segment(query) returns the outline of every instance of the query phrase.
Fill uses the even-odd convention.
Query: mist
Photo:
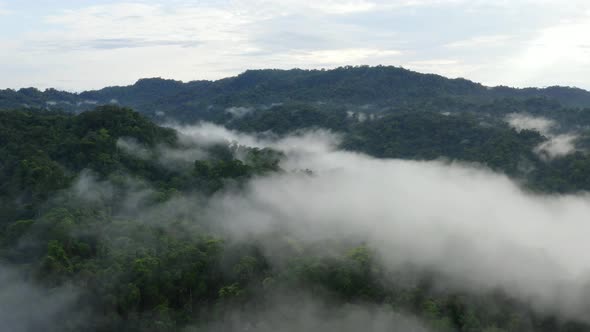
[[[235,310],[226,315],[223,320],[204,327],[188,327],[185,332],[204,331],[208,332],[241,331],[275,332],[275,331],[288,332],[308,331],[312,332],[329,331],[354,332],[358,331],[379,332],[391,331],[410,332],[427,332],[431,331],[424,324],[414,317],[393,311],[389,308],[375,305],[351,304],[339,306],[329,302],[320,300],[308,294],[296,294],[285,292],[281,292],[270,299],[265,307],[257,310],[253,308],[242,310]]]
[[[535,152],[537,152],[542,158],[547,159],[551,159],[565,156],[577,150],[576,149],[575,143],[579,136],[575,134],[563,134],[550,137],[550,139],[542,143],[535,148]]]
[[[576,151],[575,141],[580,137],[577,133],[570,132],[568,133],[558,133],[559,125],[553,120],[543,117],[538,117],[526,114],[512,113],[507,115],[505,120],[510,126],[519,131],[524,130],[533,130],[537,131],[548,139],[537,146],[534,150],[541,158],[548,160],[565,156]]]
[[[546,136],[550,134],[551,130],[555,129],[556,125],[555,121],[544,117],[538,117],[526,114],[513,113],[506,115],[506,120],[508,124],[517,130],[534,130],[538,131],[542,135]]]
[[[219,128],[201,127],[179,129],[185,134],[198,133],[196,137],[207,137],[221,133],[240,143],[282,149],[288,157],[280,165],[286,172],[252,180],[244,191],[226,192],[213,198],[206,209],[207,218],[221,224],[229,234],[238,239],[267,234],[282,228],[306,244],[337,239],[358,239],[376,250],[383,265],[393,270],[409,263],[444,275],[445,287],[455,287],[475,292],[502,289],[533,305],[537,309],[589,321],[584,308],[589,304],[590,261],[579,255],[588,249],[586,235],[590,228],[584,217],[590,214],[590,198],[587,194],[554,196],[533,194],[523,190],[515,180],[476,165],[439,161],[427,162],[375,159],[365,155],[337,150],[339,136],[326,131],[302,132],[276,140],[263,140]],[[312,170],[313,175],[296,171],[302,169]]]
[[[583,193],[575,195],[547,195],[528,192],[515,180],[479,165],[448,161],[417,161],[373,158],[369,156],[339,149],[340,134],[320,129],[299,131],[282,137],[269,133],[249,135],[206,123],[195,126],[176,126],[183,145],[197,148],[223,143],[280,150],[285,156],[280,164],[281,172],[256,176],[239,188],[230,186],[209,198],[195,193],[177,194],[166,202],[147,207],[142,202],[153,192],[143,184],[129,184],[118,213],[125,217],[133,216],[139,223],[166,226],[164,220],[184,220],[187,234],[200,232],[205,224],[232,243],[251,243],[255,238],[271,264],[280,264],[284,254],[277,248],[275,235],[280,232],[304,246],[329,254],[331,245],[340,242],[363,244],[375,252],[377,261],[387,271],[400,271],[410,264],[419,270],[437,273],[437,287],[476,294],[501,290],[541,312],[590,323],[585,307],[590,306],[590,261],[583,255],[589,247],[587,237],[590,227],[585,218],[590,214],[590,195]],[[281,325],[274,310],[288,310],[294,303],[278,299],[271,311],[256,312],[257,331],[342,330],[339,320],[310,319],[309,315],[326,309],[316,299],[309,299],[309,305],[293,313],[291,324]],[[115,195],[108,181],[100,181],[84,172],[70,191],[71,195],[90,202],[104,196]],[[363,321],[381,321],[386,326],[398,326],[400,316],[375,319],[373,315],[384,311],[359,305],[352,314],[342,314],[341,308],[318,317],[351,316]],[[248,312],[239,310],[236,315],[211,331],[234,329]],[[170,148],[173,153],[161,154],[161,162],[167,163],[166,157],[183,151]],[[416,325],[402,331],[424,331],[421,324]],[[354,321],[345,326],[369,326]],[[382,331],[381,326],[370,331]]]
[[[0,264],[0,326],[3,331],[19,332],[40,331],[62,331],[68,328],[75,328],[83,325],[83,310],[78,305],[79,291],[69,285],[48,290],[28,280],[24,272],[5,264]]]
[[[250,107],[239,107],[233,106],[235,107],[230,107],[225,109],[225,112],[230,114],[234,116],[236,118],[240,118],[254,111],[254,109]]]
[[[126,153],[142,160],[148,160],[153,159],[159,164],[169,169],[185,169],[192,166],[195,160],[201,160],[205,159],[209,156],[205,148],[208,144],[203,143],[197,144],[181,136],[179,142],[181,143],[176,147],[172,147],[165,145],[158,145],[155,149],[151,149],[143,145],[132,138],[125,137],[117,139],[117,147]]]

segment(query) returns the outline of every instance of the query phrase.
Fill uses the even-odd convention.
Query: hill
[[[164,112],[171,117],[194,120],[212,108],[243,107],[266,107],[279,103],[297,102],[365,106],[376,108],[389,107],[402,107],[422,104],[426,102],[441,103],[441,101],[479,105],[506,98],[521,100],[533,98],[542,98],[557,102],[565,107],[583,108],[590,107],[590,92],[578,88],[558,87],[517,89],[506,87],[489,87],[464,79],[449,79],[435,74],[423,74],[397,67],[385,66],[361,67],[343,67],[330,70],[249,70],[237,76],[213,81],[194,81],[186,83],[158,78],[141,79],[131,86],[113,87],[79,93],[70,93],[50,89],[42,91],[32,88],[17,90],[0,90],[0,109],[29,108],[58,109],[75,112],[91,109],[98,104],[116,104],[131,107],[149,116],[155,117]]]
[[[258,201],[261,194],[280,195],[292,193],[291,179],[311,184],[323,179],[312,170],[285,170],[278,167],[286,155],[272,149],[241,146],[226,141],[207,145],[187,139],[173,129],[160,127],[131,109],[105,106],[78,115],[45,111],[4,111],[0,113],[0,271],[5,288],[20,290],[18,303],[36,303],[35,317],[51,317],[26,322],[33,330],[66,331],[112,331],[243,330],[244,326],[270,328],[277,323],[274,316],[301,319],[302,329],[313,323],[324,328],[353,315],[367,317],[367,324],[377,319],[399,324],[398,312],[421,320],[419,331],[570,331],[590,331],[590,326],[582,317],[556,316],[509,288],[468,290],[450,286],[446,274],[412,262],[388,268],[371,243],[347,237],[339,238],[337,229],[330,229],[328,238],[302,238],[286,223],[265,233],[257,229],[276,214],[282,220],[290,216],[264,200],[258,209],[240,210],[250,202]],[[231,125],[254,136],[271,128],[282,134],[316,125],[337,129],[345,136],[341,147],[379,157],[431,160],[442,157],[461,162],[476,162],[532,183],[536,191],[552,192],[551,183],[590,188],[576,177],[590,169],[590,161],[582,154],[552,162],[543,162],[531,151],[543,138],[537,131],[517,131],[501,121],[484,126],[469,114],[449,115],[427,112],[394,113],[373,122],[323,110],[285,108],[252,113]],[[334,203],[327,199],[316,204],[339,209],[352,201]],[[366,201],[358,222],[363,225],[371,212]],[[322,313],[317,322],[308,319],[305,309]],[[337,157],[335,166],[342,167],[354,159]],[[523,172],[519,165],[530,162],[537,170]],[[288,121],[281,123],[271,112],[284,114]],[[269,185],[263,193],[254,183]],[[326,303],[311,302],[307,293]],[[302,223],[300,211],[291,217]],[[467,174],[484,174],[472,168]],[[237,227],[238,233],[229,232],[228,227]],[[405,164],[400,170],[420,164]],[[381,167],[386,160],[374,159]],[[278,202],[288,208],[292,202]],[[328,190],[330,198],[338,193]],[[237,216],[229,213],[237,207]]]

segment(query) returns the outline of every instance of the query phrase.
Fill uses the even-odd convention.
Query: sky
[[[422,72],[435,73],[450,77],[464,77],[487,85],[538,86],[564,85],[590,89],[590,1],[584,0],[323,0],[184,0],[151,1],[67,0],[0,0],[0,88],[19,88],[32,86],[43,89],[51,87],[71,91],[80,91],[108,86],[133,84],[138,78],[159,77],[181,80],[217,79],[236,75],[248,69],[277,68],[331,68],[348,65],[393,65]]]

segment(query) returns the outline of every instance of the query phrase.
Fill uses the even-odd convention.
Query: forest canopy
[[[114,87],[77,94],[29,89],[0,92],[0,319],[10,331],[141,331],[319,330],[487,331],[590,331],[588,316],[587,265],[582,256],[588,206],[590,159],[587,153],[590,97],[586,91],[567,88],[528,89],[488,88],[466,80],[419,74],[396,67],[346,67],[328,71],[280,70],[249,71],[225,80],[186,82],[146,78],[129,87]]]

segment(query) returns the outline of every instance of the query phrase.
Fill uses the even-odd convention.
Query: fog
[[[253,308],[242,310],[233,310],[221,320],[204,328],[191,327],[186,329],[185,332],[201,331],[212,332],[238,331],[279,332],[298,332],[302,331],[317,332],[333,331],[346,332],[355,332],[359,331],[376,332],[396,331],[403,332],[426,332],[430,331],[423,324],[413,317],[392,311],[391,308],[377,306],[354,304],[349,304],[341,306],[319,300],[308,294],[291,294],[284,292],[279,292],[265,307],[257,310]]]
[[[170,169],[179,169],[191,167],[195,160],[202,160],[207,158],[208,154],[205,149],[208,144],[194,144],[190,139],[188,140],[184,137],[180,137],[180,145],[174,148],[166,145],[158,145],[155,149],[151,149],[141,144],[132,138],[125,137],[117,139],[117,147],[126,153],[142,160],[148,160],[153,159],[158,163],[163,166]]]
[[[565,156],[575,151],[576,149],[575,143],[579,136],[575,134],[560,134],[562,135],[551,136],[550,139],[542,143],[536,147],[535,151],[542,157],[546,159],[551,159]]]
[[[590,322],[586,309],[590,302],[590,260],[585,255],[590,224],[585,220],[590,213],[590,196],[586,194],[570,195],[543,195],[530,193],[520,187],[517,181],[478,165],[446,161],[416,161],[373,158],[363,154],[339,150],[340,135],[324,130],[299,131],[283,137],[268,133],[253,136],[205,123],[195,126],[176,126],[183,147],[161,155],[161,163],[169,162],[166,157],[190,148],[199,149],[222,142],[283,151],[285,156],[280,165],[282,172],[251,178],[244,187],[229,186],[209,198],[196,194],[177,194],[168,201],[148,208],[141,203],[153,193],[146,184],[129,182],[120,212],[145,224],[160,224],[167,220],[187,220],[195,224],[193,231],[200,232],[202,224],[211,225],[230,242],[259,243],[271,264],[280,264],[282,257],[273,235],[282,232],[301,245],[329,251],[329,246],[336,242],[362,243],[375,252],[377,261],[386,271],[400,271],[409,263],[417,269],[437,273],[437,287],[479,293],[501,289],[539,311]],[[260,315],[256,329],[260,331],[341,330],[343,326],[369,326],[367,321],[375,323],[370,331],[382,331],[385,327],[414,321],[406,317],[387,314],[385,310],[360,306],[353,308],[338,308],[326,313],[324,304],[312,297],[292,312],[293,303],[276,298],[277,304],[257,313],[238,311],[210,331],[230,330],[247,315]],[[69,193],[89,203],[113,194],[113,186],[107,181],[97,181],[90,173],[83,173]],[[291,310],[290,324],[282,325],[280,310]],[[400,331],[424,331],[419,323],[413,323]],[[341,318],[317,319],[317,317],[354,317],[344,325]]]
[[[184,126],[172,124],[168,126],[178,131],[180,140],[185,145],[199,147],[207,147],[215,144],[226,143],[258,148],[272,148],[286,153],[292,156],[310,153],[321,153],[325,151],[329,151],[336,150],[341,139],[341,135],[324,130],[318,129],[297,131],[289,135],[281,137],[270,132],[260,133],[254,135],[243,133],[220,126],[204,122],[194,126]]]
[[[7,265],[0,265],[0,330],[14,332],[45,331],[62,331],[68,328],[74,328],[82,325],[83,313],[76,305],[79,293],[75,288],[66,286],[48,290],[29,281],[25,273]]]
[[[225,113],[226,112],[232,115],[236,118],[240,118],[254,111],[254,109],[250,107],[237,107],[233,106],[235,107],[230,107],[225,109]]]
[[[541,134],[545,136],[549,135],[552,129],[556,127],[555,121],[548,119],[544,117],[538,117],[526,114],[515,113],[511,113],[506,116],[506,120],[509,124],[509,125],[518,130],[536,130]]]
[[[224,227],[236,239],[267,234],[280,227],[304,243],[353,238],[364,241],[377,252],[384,267],[395,269],[408,262],[444,275],[445,285],[477,292],[500,288],[531,304],[538,309],[589,321],[584,308],[589,304],[590,261],[584,255],[588,247],[587,237],[590,227],[585,218],[590,212],[590,198],[586,195],[549,196],[532,194],[521,189],[515,181],[477,166],[442,161],[426,162],[375,159],[365,155],[337,150],[338,136],[325,131],[301,132],[282,139],[259,139],[209,125],[178,129],[198,140],[202,137],[233,140],[246,145],[267,146],[285,151],[287,156],[280,166],[287,172],[252,180],[244,191],[232,191],[217,195],[209,203],[204,215]],[[310,168],[314,175],[292,171]]]
[[[557,130],[559,127],[555,121],[544,117],[537,117],[526,114],[512,113],[506,116],[507,123],[517,130],[533,130],[537,131],[542,135],[548,138],[547,140],[536,147],[535,152],[542,158],[547,160],[562,157],[576,151],[575,143],[579,136],[577,133],[558,133]]]
[[[204,122],[194,126],[184,126],[176,124],[168,124],[167,126],[178,131],[178,145],[174,147],[163,145],[150,148],[141,144],[134,139],[126,137],[118,139],[117,147],[126,153],[142,160],[154,160],[165,168],[178,169],[192,167],[195,160],[202,160],[210,157],[207,148],[217,144],[231,144],[235,146],[262,148],[268,147],[289,153],[294,152],[300,153],[304,151],[317,152],[330,148],[335,148],[339,141],[339,135],[320,130],[295,132],[292,136],[280,137],[270,132],[266,133],[260,133],[254,136],[227,129],[210,123]],[[242,159],[242,155],[237,154],[236,159]],[[241,152],[237,148],[235,152]]]

